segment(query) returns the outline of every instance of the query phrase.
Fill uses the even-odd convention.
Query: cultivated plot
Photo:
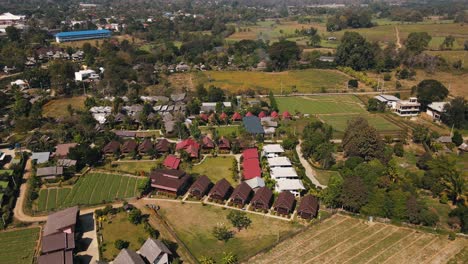
[[[305,114],[315,115],[320,114],[355,114],[366,113],[366,112],[358,98],[352,95],[317,95],[319,96],[297,97],[277,97],[276,100],[278,104],[280,112],[288,111],[291,113],[299,112]]]
[[[28,228],[19,230],[4,232],[0,232],[0,263],[5,264],[15,264],[32,263],[40,229],[38,228]]]
[[[468,241],[460,238],[453,241],[448,240],[446,236],[440,236],[411,229],[380,223],[368,223],[360,219],[340,215],[336,215],[321,223],[312,226],[306,231],[277,245],[268,252],[257,256],[249,260],[249,263],[446,263],[468,245]]]

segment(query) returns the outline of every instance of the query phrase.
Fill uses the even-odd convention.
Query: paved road
[[[306,176],[311,180],[313,184],[317,186],[322,188],[326,188],[327,187],[326,185],[322,185],[315,177],[316,173],[312,166],[311,166],[307,160],[303,157],[301,147],[302,141],[300,140],[298,145],[296,147],[296,152],[297,152],[301,163],[305,169]]]

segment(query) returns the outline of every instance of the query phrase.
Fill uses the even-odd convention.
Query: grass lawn
[[[6,175],[10,176],[12,175],[14,171],[13,170],[5,169],[0,169],[0,175],[8,174]]]
[[[228,126],[211,126],[213,127],[207,126],[203,126],[199,127],[202,132],[205,133],[211,133],[210,129],[216,129],[217,132],[220,137],[223,136],[230,137],[234,134],[236,137],[239,133],[239,126],[235,125],[232,125]]]
[[[319,95],[321,96],[297,97],[277,97],[276,99],[280,112],[289,111],[292,115],[297,111],[304,114],[316,115],[317,114],[336,114],[341,113],[346,114],[355,113],[357,114],[366,112],[358,98],[352,95]]]
[[[117,172],[126,173],[137,175],[141,175],[145,173],[149,173],[152,169],[156,167],[158,163],[160,163],[163,161],[160,159],[155,159],[157,160],[149,161],[121,161],[110,163],[105,164],[102,168],[103,169],[114,172],[119,173]]]
[[[28,228],[19,230],[4,232],[0,232],[0,246],[2,249],[0,252],[0,262],[3,264],[17,264],[32,263],[40,229],[38,228]]]
[[[0,180],[0,187],[3,189],[7,188],[9,183],[8,181]]]
[[[86,97],[84,96],[78,96],[76,97],[66,98],[62,98],[54,100],[52,100],[46,103],[43,107],[43,114],[46,118],[47,117],[57,118],[69,115],[68,110],[67,112],[68,105],[71,105],[73,109],[79,110],[83,110],[84,108],[84,102]]]
[[[36,203],[36,211],[48,211],[56,209],[65,208],[76,205],[95,205],[113,201],[119,199],[134,197],[139,195],[138,186],[143,183],[146,179],[110,174],[89,173],[79,179],[72,187],[68,187],[43,189],[39,192],[39,197]]]
[[[99,231],[102,233],[103,239],[102,245],[103,247],[103,258],[106,260],[113,260],[117,256],[120,251],[114,245],[115,241],[119,239],[124,240],[130,242],[129,248],[135,251],[139,249],[149,236],[144,229],[143,224],[135,225],[129,222],[127,212],[122,212],[113,216],[109,216],[102,224],[102,229]]]
[[[276,243],[277,239],[299,229],[300,225],[284,221],[274,219],[252,214],[247,214],[252,221],[251,226],[247,229],[239,232],[235,231],[234,237],[225,243],[217,240],[211,233],[213,228],[218,224],[224,224],[229,227],[233,227],[226,218],[230,210],[224,210],[220,208],[207,205],[203,206],[200,204],[186,204],[163,202],[157,203],[161,208],[161,214],[173,228],[180,239],[184,242],[198,260],[204,256],[215,258],[216,263],[221,263],[223,252],[231,252],[238,256],[240,261],[244,260],[255,253]]]
[[[446,60],[449,64],[451,64],[459,60],[466,61],[468,60],[468,51],[460,50],[446,50],[442,51],[426,51],[424,52],[432,56],[439,56]]]
[[[212,71],[200,72],[194,75],[195,78],[198,83],[204,83],[207,85],[214,85],[233,92],[237,92],[244,91],[248,89],[253,89],[265,94],[271,90],[276,94],[287,94],[296,91],[300,93],[307,93],[320,92],[324,90],[331,91],[343,89],[345,82],[349,80],[349,77],[339,71],[333,70],[307,69],[305,70],[300,70],[280,72],[270,73],[264,72],[230,71]]]
[[[232,172],[231,170],[234,158],[234,157],[221,156],[219,157],[208,157],[199,165],[193,166],[190,172],[193,173],[197,173],[201,175],[206,175],[214,184],[221,179],[224,178],[234,186],[239,184],[232,179]]]
[[[329,179],[334,175],[340,176],[340,173],[336,171],[331,171],[325,170],[315,169],[316,175],[317,176],[315,176],[320,183],[324,185],[328,185]]]
[[[321,119],[326,123],[332,126],[335,132],[335,137],[343,134],[347,126],[347,122],[353,118],[360,116],[368,120],[369,124],[375,128],[382,134],[395,134],[399,132],[401,128],[395,124],[387,120],[383,117],[379,115],[371,114],[362,114],[360,115],[320,115],[320,119]]]

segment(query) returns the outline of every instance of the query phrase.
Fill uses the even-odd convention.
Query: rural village
[[[70,264],[107,263],[114,264],[225,263],[468,263],[468,29],[468,3],[462,0],[296,1],[263,0],[253,1],[164,1],[53,0],[46,3],[36,0],[21,2],[0,0],[0,241],[0,264]]]

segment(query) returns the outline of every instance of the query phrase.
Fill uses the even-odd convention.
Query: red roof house
[[[176,144],[176,151],[182,151],[182,150],[186,152],[193,158],[198,158],[199,154],[200,144],[195,141],[194,139],[190,138],[188,138]]]
[[[295,197],[291,192],[287,191],[282,191],[278,196],[273,206],[275,211],[279,214],[284,215],[288,215],[293,212],[294,207],[295,203]]]
[[[267,116],[267,114],[263,111],[261,111],[258,116],[259,118],[263,118]]]
[[[230,150],[230,141],[226,138],[224,136],[220,138],[218,142],[218,148],[221,150]]]
[[[210,150],[215,148],[215,144],[213,140],[209,137],[208,136],[204,136],[202,140],[202,147],[203,149],[207,149]]]
[[[248,112],[247,113],[245,116],[248,117],[254,116],[250,111]]]
[[[212,185],[212,183],[207,176],[203,175],[202,175],[193,183],[190,189],[190,194],[199,198],[200,199],[206,194]]]
[[[219,119],[224,121],[225,120],[229,117],[228,116],[227,114],[223,112],[223,113],[220,114]]]
[[[310,194],[305,196],[301,199],[300,204],[298,208],[298,216],[299,216],[304,219],[310,219],[317,216],[319,209],[319,205],[318,198]]]
[[[242,116],[237,112],[235,112],[232,117],[231,119],[234,121],[240,121],[242,120]]]
[[[124,153],[131,153],[131,152],[136,150],[138,146],[135,140],[126,140],[121,147],[121,152]]]
[[[273,118],[278,118],[279,115],[278,114],[276,111],[273,111],[270,116]]]
[[[256,209],[260,209],[265,211],[269,210],[271,203],[273,195],[272,191],[267,187],[265,186],[257,190],[257,191],[251,201],[251,205]]]
[[[244,160],[242,164],[243,170],[243,178],[244,180],[248,180],[252,179],[256,177],[261,177],[261,170],[258,159],[247,159],[249,160]]]
[[[177,194],[181,194],[181,193],[187,185],[191,177],[191,176],[180,170],[166,169],[158,169],[151,172],[150,177],[152,187],[160,191],[172,193]]]
[[[232,189],[232,187],[230,183],[227,180],[223,178],[217,182],[211,190],[209,194],[209,196],[210,198],[219,202],[221,202],[225,200],[229,194]]]
[[[282,118],[285,119],[291,119],[292,118],[291,114],[287,111],[286,111],[282,113]]]
[[[242,154],[243,159],[244,161],[250,159],[257,159],[258,161],[259,157],[258,152],[256,148],[248,148],[250,149],[245,149]]]
[[[207,114],[203,113],[202,113],[198,116],[200,116],[200,119],[206,122],[207,122],[209,117],[208,116]]]
[[[163,164],[166,168],[171,169],[178,169],[179,166],[181,161],[180,158],[177,157],[173,155],[168,155],[164,161]]]
[[[247,184],[247,183],[243,182],[235,188],[231,196],[230,197],[230,201],[233,203],[242,207],[248,202],[251,197],[252,192],[253,192],[251,187]]]

